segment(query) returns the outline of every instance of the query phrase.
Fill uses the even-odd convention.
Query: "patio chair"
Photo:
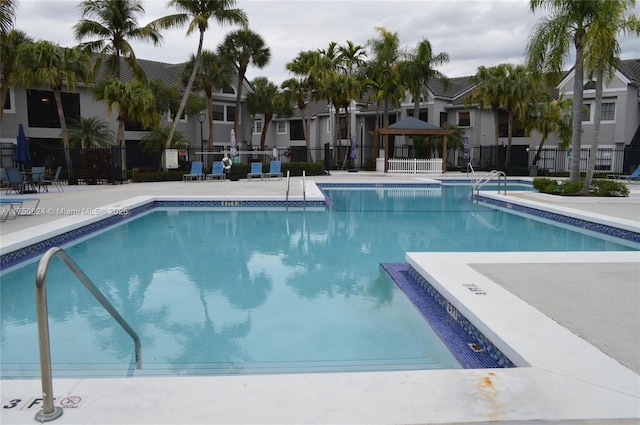
[[[8,183],[6,194],[7,195],[13,191],[21,195],[24,191],[24,184],[25,178],[20,172],[17,168],[7,168],[6,171],[7,175]]]
[[[55,173],[54,177],[46,176],[40,181],[40,187],[44,187],[44,188],[48,193],[48,186],[55,186],[59,193],[63,191],[61,183],[59,179],[60,174],[63,167],[62,166],[58,166]]]
[[[217,161],[212,164],[212,172],[206,175],[206,180],[212,180],[218,178],[221,180],[225,180],[225,176],[223,164],[221,161]]]
[[[262,171],[262,163],[260,162],[252,162],[250,171],[247,175],[247,178],[250,179],[253,177],[257,177],[264,178],[264,174]]]
[[[640,163],[636,168],[631,174],[627,175],[623,175],[619,174],[615,175],[608,175],[608,178],[612,179],[629,181],[640,182]]]
[[[42,180],[44,180],[46,170],[45,167],[32,167],[31,171],[30,184],[34,190],[40,190]]]
[[[191,169],[190,173],[186,174],[183,175],[183,181],[191,180],[201,180],[203,175],[203,163],[200,161],[194,161],[191,165]]]
[[[279,161],[271,161],[270,164],[270,168],[268,172],[263,175],[267,178],[274,177],[278,177],[279,180],[281,180],[283,176],[283,174],[281,170],[281,162]]]

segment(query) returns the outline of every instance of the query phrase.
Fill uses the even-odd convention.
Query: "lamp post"
[[[204,152],[204,148],[203,129],[203,125],[205,118],[206,117],[204,113],[199,113],[195,116],[200,124],[200,136],[201,141],[200,146],[201,144],[201,154],[203,162],[203,166],[204,164],[206,167]]]

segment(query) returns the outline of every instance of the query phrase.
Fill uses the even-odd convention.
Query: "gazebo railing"
[[[441,158],[429,159],[417,159],[388,159],[388,166],[387,173],[410,174],[438,174],[442,173],[442,167],[443,161]]]

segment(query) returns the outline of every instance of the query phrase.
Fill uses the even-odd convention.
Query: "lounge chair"
[[[37,212],[37,210],[40,200],[39,198],[0,198],[0,222],[5,222],[8,218],[14,219],[20,215],[35,215]],[[35,202],[35,205],[29,208],[27,213],[20,213],[24,209],[23,205],[29,202]]]
[[[45,176],[40,182],[40,186],[43,187],[48,193],[48,186],[55,186],[58,191],[58,192],[62,192],[62,186],[60,182],[59,178],[62,168],[62,166],[58,166],[55,174],[53,177],[47,176],[49,177]]]
[[[281,170],[281,162],[279,161],[271,161],[270,164],[270,168],[268,172],[263,175],[267,178],[273,177],[277,177],[278,179],[282,179],[283,175],[282,171]]]
[[[264,178],[264,174],[262,171],[262,163],[260,162],[252,162],[250,171],[247,175],[247,178],[250,179],[253,177],[257,177]]]
[[[183,175],[183,181],[192,180],[202,180],[203,174],[203,163],[200,161],[194,161],[191,165],[191,169],[190,173],[186,174]]]
[[[206,175],[206,180],[212,180],[216,178],[219,178],[220,180],[224,180],[225,176],[223,164],[221,161],[217,161],[212,164],[212,172]]]
[[[640,163],[636,168],[631,174],[627,175],[608,175],[608,178],[612,179],[621,180],[625,180],[629,181],[640,182]]]
[[[7,168],[6,170],[8,182],[8,185],[6,193],[7,195],[13,191],[21,195],[24,191],[25,179],[24,177],[17,168]]]

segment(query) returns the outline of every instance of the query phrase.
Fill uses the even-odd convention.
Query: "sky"
[[[379,36],[376,26],[398,34],[401,48],[412,48],[425,38],[431,42],[434,54],[443,52],[449,54],[450,62],[436,68],[450,78],[474,75],[480,65],[488,67],[504,63],[522,64],[525,60],[525,49],[530,34],[540,18],[547,15],[546,11],[531,12],[528,0],[415,0],[411,1],[383,0],[237,0],[236,6],[246,12],[251,30],[262,36],[271,51],[271,62],[263,68],[250,68],[246,74],[249,80],[262,75],[279,85],[286,79],[294,76],[286,70],[286,64],[292,61],[301,51],[326,49],[331,41],[345,46],[348,40],[365,47],[368,41]],[[52,41],[64,47],[71,47],[79,44],[73,34],[73,26],[81,19],[80,0],[19,0],[15,26],[33,38]],[[133,43],[134,51],[138,58],[169,63],[183,63],[197,51],[198,33],[187,36],[185,27],[162,31],[163,41],[160,47],[145,43]],[[175,9],[167,8],[167,0],[142,0],[146,14],[139,18],[139,24],[144,25],[157,18],[175,13]],[[239,28],[234,26],[222,26],[212,21],[204,37],[204,49],[215,50],[227,34]],[[640,39],[620,39],[623,59],[640,58]],[[640,17],[640,3],[634,9],[636,15]],[[565,68],[570,69],[572,59],[568,57]]]

